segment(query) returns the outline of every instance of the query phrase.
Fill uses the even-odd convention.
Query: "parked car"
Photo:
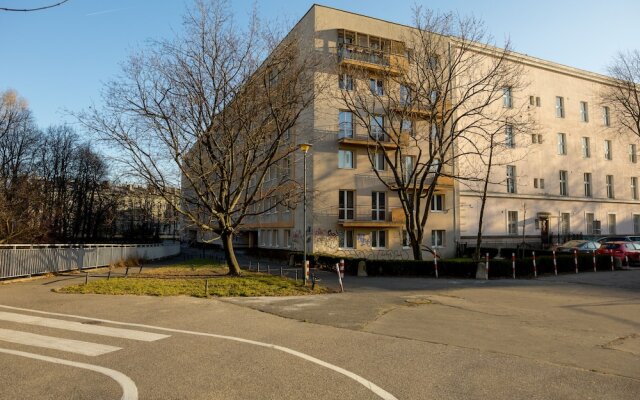
[[[601,246],[599,242],[594,241],[580,240],[572,240],[556,247],[556,251],[560,253],[573,253],[575,249],[580,253],[591,253],[596,250]]]
[[[607,242],[630,242],[639,241],[636,239],[640,238],[640,237],[636,236],[605,236],[607,237],[602,237],[598,239],[597,238],[597,242],[602,243],[600,244]]]
[[[630,264],[635,264],[640,263],[640,245],[636,243],[624,241],[618,241],[614,242],[607,242],[602,244],[600,248],[596,252],[597,254],[610,255],[620,260],[624,266],[626,263],[626,259],[627,257]]]

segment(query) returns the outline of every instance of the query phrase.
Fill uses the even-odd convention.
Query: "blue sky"
[[[181,29],[181,16],[189,0],[71,0],[62,6],[44,11],[30,13],[0,12],[0,32],[2,55],[0,59],[0,90],[15,89],[28,100],[40,127],[73,121],[63,110],[80,111],[95,102],[99,105],[102,84],[118,75],[121,63],[129,53],[144,45],[146,40],[172,36]],[[636,22],[640,11],[640,1],[610,0],[606,2],[589,0],[483,1],[445,0],[420,1],[391,0],[343,1],[325,0],[321,4],[405,24],[411,24],[411,7],[417,3],[436,10],[455,11],[480,17],[499,42],[509,35],[516,51],[595,72],[604,72],[604,68],[616,51],[640,47],[640,25]],[[255,0],[265,19],[278,18],[296,22],[314,3],[300,0]],[[58,0],[0,0],[0,7],[34,7],[52,3]],[[245,18],[254,0],[230,0],[231,6],[240,20]]]

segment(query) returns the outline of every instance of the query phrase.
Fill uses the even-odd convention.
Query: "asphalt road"
[[[290,298],[207,299],[55,294],[49,289],[75,282],[64,276],[0,285],[0,399],[120,399],[124,394],[142,399],[617,399],[637,399],[640,391],[640,270],[545,277],[537,280],[466,281],[413,278],[345,278],[346,293]],[[323,283],[335,286],[335,275],[323,275]],[[77,351],[98,351],[99,355],[81,354]]]

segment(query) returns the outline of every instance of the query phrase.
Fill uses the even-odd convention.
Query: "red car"
[[[630,264],[636,263],[640,263],[640,245],[636,243],[630,242],[617,241],[615,242],[604,242],[596,252],[598,254],[609,255],[619,259],[622,263],[622,265],[626,265],[626,259],[627,257]]]

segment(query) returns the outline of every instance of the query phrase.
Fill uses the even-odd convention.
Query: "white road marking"
[[[91,318],[82,316],[42,311],[3,305],[0,305],[0,308],[57,316],[99,321],[106,323],[117,325],[130,326],[139,328],[160,330],[166,332],[178,333],[216,338],[245,343],[276,350],[284,352],[329,369],[341,374],[361,384],[381,398],[385,400],[398,400],[395,396],[362,377],[345,369],[308,355],[286,347],[237,337],[206,333],[160,327],[142,324],[121,322],[104,319]]]
[[[154,341],[170,337],[169,335],[160,334],[134,330],[84,324],[79,322],[55,319],[5,312],[0,311],[0,320],[53,328],[106,336],[122,338],[143,341]]]
[[[3,329],[0,328],[0,340],[13,343],[31,346],[54,349],[89,356],[97,356],[122,349],[117,347],[75,340],[52,337],[18,331]]]
[[[0,353],[4,353],[53,363],[89,370],[103,374],[116,381],[121,387],[123,391],[121,400],[138,400],[138,391],[134,381],[127,376],[118,371],[99,366],[50,357],[26,352],[0,348]]]

